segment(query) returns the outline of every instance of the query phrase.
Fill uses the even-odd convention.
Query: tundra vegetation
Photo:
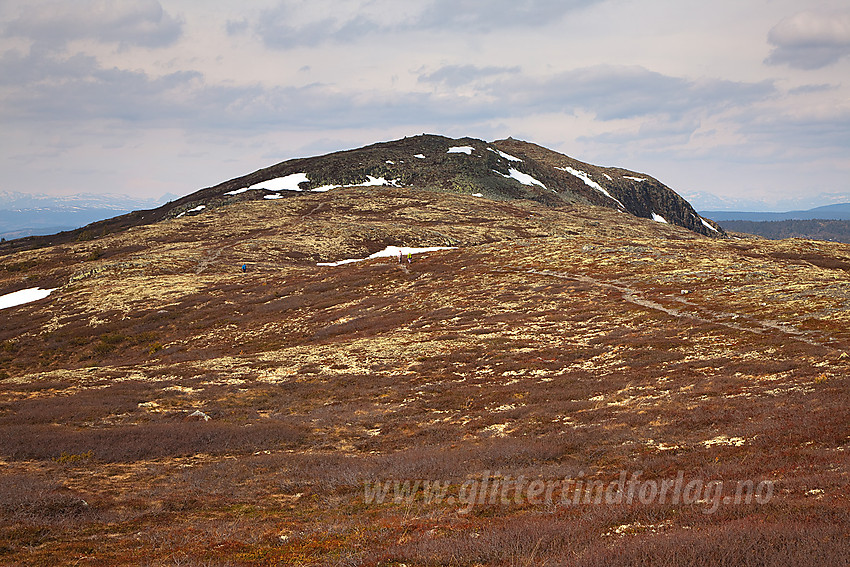
[[[8,565],[353,565],[374,566],[847,565],[850,557],[850,382],[850,247],[835,243],[741,237],[709,238],[682,228],[579,203],[554,208],[530,201],[507,202],[435,191],[366,186],[236,203],[176,218],[0,257],[0,294],[37,286],[54,290],[47,298],[0,311],[0,563]],[[498,479],[615,481],[623,471],[657,482],[683,476],[708,482],[771,481],[774,493],[765,503],[722,504],[707,514],[708,502],[563,503],[556,487],[551,503],[523,499],[463,505],[460,491],[466,482]],[[447,481],[452,499],[368,499],[363,486],[409,479]],[[391,245],[454,248],[414,256],[410,264],[384,258],[331,267],[316,264],[366,256]]]

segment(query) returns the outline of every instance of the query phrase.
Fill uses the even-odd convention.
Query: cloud
[[[695,81],[652,72],[640,67],[596,66],[540,77],[527,76],[517,67],[449,65],[418,77],[420,82],[435,86],[433,91],[342,88],[335,84],[316,83],[284,86],[217,84],[208,83],[201,72],[189,70],[155,77],[141,71],[104,68],[89,56],[63,57],[51,51],[34,49],[26,56],[12,51],[0,56],[0,83],[7,83],[0,116],[9,123],[41,123],[95,120],[120,121],[142,128],[170,127],[196,131],[238,131],[247,135],[284,129],[293,131],[392,128],[426,124],[455,129],[496,120],[545,114],[591,113],[601,122],[624,119],[651,120],[657,129],[673,125],[685,134],[703,117],[732,107],[744,107],[775,95],[772,83],[745,83],[716,80]]]
[[[74,40],[91,39],[104,43],[116,43],[123,47],[134,46],[156,48],[169,46],[176,42],[182,34],[183,21],[165,11],[157,0],[84,0],[75,2],[61,1],[46,1],[26,2],[0,31],[4,36],[29,38],[36,44],[53,47],[61,47]]]
[[[47,55],[43,49],[35,48],[25,55],[13,50],[5,52],[0,56],[0,85],[25,86],[47,80],[59,81],[72,77],[88,76],[99,68],[95,57],[79,54],[66,58],[55,58]]]
[[[499,75],[510,74],[515,74],[520,72],[520,67],[510,67],[492,66],[480,67],[473,65],[449,65],[441,68],[431,73],[419,76],[417,80],[421,83],[430,83],[439,84],[450,87],[456,87],[468,84],[480,79]]]
[[[496,71],[502,68],[473,68],[449,66],[421,77],[419,81],[426,81],[433,77],[459,81],[466,71],[472,76],[486,79],[487,75],[493,75],[493,80],[476,82],[475,87],[483,100],[493,101],[493,113],[545,113],[550,112],[572,114],[579,111],[593,112],[599,120],[607,121],[664,114],[674,120],[680,120],[685,114],[718,112],[731,106],[744,105],[770,97],[777,91],[771,82],[746,83],[715,79],[695,81],[679,77],[665,75],[636,66],[597,65],[542,77],[531,77],[517,73],[507,75]]]
[[[286,0],[263,12],[251,26],[267,47],[286,49],[303,46],[314,46],[328,42],[347,43],[369,35],[399,32],[409,33],[443,31],[462,31],[466,33],[485,33],[500,29],[544,26],[561,19],[567,14],[607,0],[491,0],[485,3],[475,0],[426,0],[416,3],[402,3],[395,0],[314,0],[310,2]],[[227,29],[230,34],[242,33],[242,26],[228,25]]]
[[[8,122],[48,123],[54,121],[62,123],[93,119],[112,119],[159,124],[165,121],[179,119],[182,113],[191,110],[191,100],[202,76],[198,72],[186,71],[169,74],[161,77],[152,77],[143,72],[101,67],[93,57],[80,54],[68,57],[59,56],[50,50],[34,49],[25,55],[15,52],[4,53],[0,59],[0,82],[7,87],[0,115]]]
[[[850,12],[829,14],[806,11],[797,14],[782,21],[769,31],[768,42],[775,47],[765,61],[769,65],[787,65],[794,68],[810,70],[822,68],[834,63],[850,54]]]
[[[521,27],[536,27],[549,24],[564,17],[567,13],[582,9],[593,4],[599,4],[600,0],[491,0],[485,3],[475,0],[435,0],[425,4],[425,8],[412,26],[431,29],[444,27],[466,29],[472,31],[487,32],[497,29]]]

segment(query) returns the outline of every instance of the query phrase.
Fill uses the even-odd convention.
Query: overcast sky
[[[0,190],[64,195],[87,192],[156,197],[168,193],[182,195],[290,158],[310,156],[425,132],[493,140],[509,136],[534,142],[587,162],[623,167],[651,174],[684,195],[704,193],[777,203],[822,193],[850,193],[850,3],[844,0],[254,0],[250,2],[222,0],[0,0]]]

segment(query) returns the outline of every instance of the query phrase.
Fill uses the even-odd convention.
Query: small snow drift
[[[471,155],[474,150],[474,148],[470,146],[456,146],[448,148],[447,154],[458,153],[463,153],[469,155]]]
[[[388,257],[406,256],[409,254],[417,254],[436,251],[453,249],[455,247],[431,247],[421,248],[405,247],[389,246],[383,250],[372,254],[366,258],[352,259],[348,259],[335,262],[324,262],[316,264],[319,266],[338,266],[377,258]]]
[[[300,187],[300,183],[309,182],[307,173],[296,173],[254,184],[247,187],[224,193],[224,195],[237,195],[250,190],[254,190],[258,189],[276,192],[265,196],[264,199],[273,200],[281,198],[278,192],[285,191],[305,192],[305,190]],[[324,185],[308,191],[316,193],[324,192],[346,186],[355,187],[384,186],[398,186],[394,180],[388,180],[383,177],[379,177],[367,176],[367,180],[363,182],[355,184],[337,185]]]
[[[21,290],[0,296],[0,309],[5,309],[21,305],[43,299],[50,295],[56,288],[48,289],[42,289],[38,287]]]
[[[536,185],[546,189],[548,188],[545,185],[530,175],[524,173],[514,168],[509,168],[509,175],[499,174],[508,178],[512,178],[520,182],[521,184],[531,186]]]
[[[669,224],[667,220],[662,216],[654,212],[652,212],[652,220],[653,220],[660,223]]]
[[[326,185],[312,189],[312,192],[326,192],[332,189],[336,189],[344,187],[362,187],[385,186],[397,187],[399,186],[395,180],[388,180],[383,177],[375,177],[368,175],[366,181],[357,184],[335,185]]]
[[[501,151],[496,149],[490,148],[487,149],[490,151],[496,153],[503,158],[508,160],[511,161],[522,162],[523,160]]]
[[[272,191],[302,191],[298,184],[309,181],[306,173],[295,173],[289,175],[257,183],[248,187],[239,189],[225,193],[225,195],[236,195],[250,190],[261,189]]]
[[[180,218],[184,216],[189,213],[196,213],[202,211],[207,207],[203,204],[198,206],[183,212],[182,212],[176,216],[176,218]]]
[[[600,192],[617,203],[622,209],[626,209],[622,202],[614,197],[604,188],[598,183],[591,179],[589,175],[585,172],[568,166],[563,167],[556,167],[556,169],[567,172],[582,180],[586,185]],[[610,178],[606,173],[606,177]]]
[[[381,186],[398,186],[394,180],[388,180],[383,177],[377,177],[367,176],[368,180],[358,184],[353,184],[349,186],[356,187]]]
[[[718,232],[718,230],[710,224],[700,217],[700,220],[703,225],[710,230],[716,233]]]

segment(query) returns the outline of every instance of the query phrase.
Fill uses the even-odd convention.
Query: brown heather
[[[0,565],[148,565],[509,566],[848,565],[850,561],[850,315],[849,246],[805,240],[715,239],[608,210],[576,204],[560,208],[406,189],[367,188],[240,203],[91,239],[1,257],[0,294],[35,286],[59,288],[46,300],[0,311]],[[691,478],[775,480],[775,496],[767,505],[721,505],[713,515],[683,504],[541,506],[530,503],[481,504],[465,515],[459,506],[425,501],[365,503],[363,482],[430,478],[461,483],[488,473],[539,479],[614,480],[621,471],[642,471],[645,479]],[[316,267],[317,262],[365,256],[388,245],[443,246],[450,242],[456,249],[415,256],[410,266],[383,259],[335,267]]]

